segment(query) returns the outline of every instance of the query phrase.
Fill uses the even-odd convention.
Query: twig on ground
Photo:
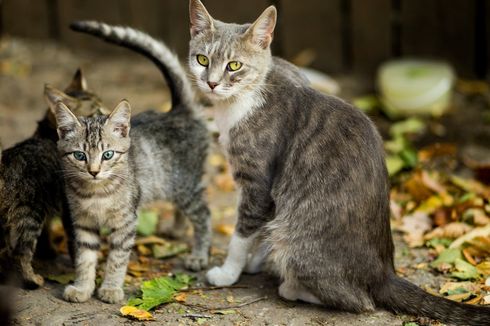
[[[185,313],[182,317],[194,319],[203,318],[211,319],[213,317],[209,315],[200,314],[196,314],[188,313],[186,315]]]
[[[229,286],[222,286],[202,287],[198,287],[181,290],[178,292],[183,292],[202,291],[210,291],[224,289],[232,289],[249,288],[249,286],[239,285],[233,285]]]
[[[267,299],[267,295],[262,297],[256,298],[252,300],[235,305],[229,306],[210,307],[199,304],[193,304],[182,302],[178,302],[178,303],[186,306],[191,308],[204,310],[205,311],[210,311],[227,310],[241,308],[248,305]]]

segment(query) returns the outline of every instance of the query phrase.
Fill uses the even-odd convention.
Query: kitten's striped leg
[[[196,194],[196,195],[178,203],[179,208],[185,216],[187,216],[191,221],[193,225],[194,235],[194,242],[191,255],[186,258],[185,263],[186,268],[195,271],[201,270],[208,265],[210,245],[211,245],[211,232],[210,213],[205,201],[204,200],[202,194],[202,188]]]
[[[94,292],[95,285],[97,258],[97,253],[100,248],[100,240],[98,230],[96,227],[89,227],[78,225],[74,225],[74,230],[76,241],[75,246],[76,248],[75,257],[76,279],[73,285],[66,286],[63,296],[65,300],[72,302],[83,302],[88,300]]]
[[[136,233],[136,215],[133,215],[120,227],[114,230],[109,237],[110,249],[106,267],[104,280],[102,285],[98,291],[98,296],[102,301],[110,303],[120,302],[124,297],[123,285],[130,256]]]
[[[38,237],[40,236],[43,226],[44,218],[28,207],[21,207],[14,210],[13,214],[8,219],[12,225],[9,231],[9,243],[11,252],[11,256],[14,262],[16,268],[20,273],[24,286],[32,289],[43,285],[44,281],[43,277],[35,273],[32,267],[32,261],[35,251]]]

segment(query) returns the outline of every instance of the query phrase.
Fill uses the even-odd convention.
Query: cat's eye
[[[208,57],[207,57],[203,55],[199,54],[200,55],[196,55],[198,56],[196,57],[199,64],[206,67],[209,65],[209,61]]]
[[[242,63],[238,61],[232,61],[227,64],[226,69],[229,71],[235,71],[239,70],[242,66]]]
[[[112,159],[114,155],[114,151],[111,150],[109,151],[104,152],[102,156],[103,158],[103,160],[108,160]]]
[[[76,160],[81,161],[86,161],[86,154],[80,151],[77,151],[73,152],[73,155]]]

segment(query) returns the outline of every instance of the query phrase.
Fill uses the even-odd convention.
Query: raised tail
[[[163,74],[166,80],[172,96],[172,105],[174,109],[179,105],[183,104],[183,106],[189,109],[193,106],[194,94],[185,71],[176,55],[161,42],[153,38],[147,34],[129,27],[119,26],[112,26],[104,23],[93,21],[76,21],[69,26],[72,30],[93,35],[106,41],[135,51],[150,59],[159,69]]]
[[[479,326],[490,325],[490,307],[485,307],[467,304],[458,303],[444,298],[432,295],[424,291],[415,285],[399,277],[392,275],[375,296],[376,304],[392,311],[433,318],[449,324]]]

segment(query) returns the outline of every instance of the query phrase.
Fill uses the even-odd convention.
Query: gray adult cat
[[[193,94],[184,71],[177,58],[167,48],[144,33],[128,28],[110,26],[95,22],[79,22],[78,27],[90,30],[97,30],[108,38],[113,37],[137,46],[158,65],[166,77],[173,96],[173,109],[168,113],[144,112],[130,120],[131,110],[128,101],[122,101],[109,116],[90,118],[77,118],[61,102],[55,109],[59,138],[58,145],[64,169],[66,191],[73,218],[76,241],[76,281],[65,289],[64,299],[74,302],[82,302],[89,299],[95,288],[95,275],[98,249],[100,245],[99,230],[101,226],[109,227],[112,231],[108,239],[110,246],[104,280],[98,291],[99,298],[106,302],[119,302],[125,297],[122,287],[136,231],[136,212],[140,206],[151,201],[161,199],[173,201],[181,213],[192,221],[194,227],[195,241],[191,255],[186,260],[186,266],[193,270],[199,270],[207,266],[210,243],[210,227],[209,210],[203,198],[202,174],[208,145],[208,133],[202,120],[195,116]]]
[[[212,285],[229,285],[236,282],[244,269],[253,272],[259,271],[264,260],[269,261],[282,280],[278,295],[289,300],[300,300],[356,312],[367,311],[382,307],[395,311],[427,316],[451,323],[470,325],[489,325],[490,308],[461,304],[431,295],[394,274],[393,245],[389,220],[389,184],[384,159],[383,143],[374,125],[363,113],[338,98],[324,95],[299,82],[295,67],[271,56],[270,47],[276,20],[276,10],[272,5],[252,24],[241,25],[224,23],[212,18],[199,0],[190,0],[190,45],[189,66],[198,88],[214,105],[213,112],[221,134],[220,139],[227,152],[234,176],[241,192],[236,230],[230,242],[228,255],[223,266],[208,270],[207,279]]]

